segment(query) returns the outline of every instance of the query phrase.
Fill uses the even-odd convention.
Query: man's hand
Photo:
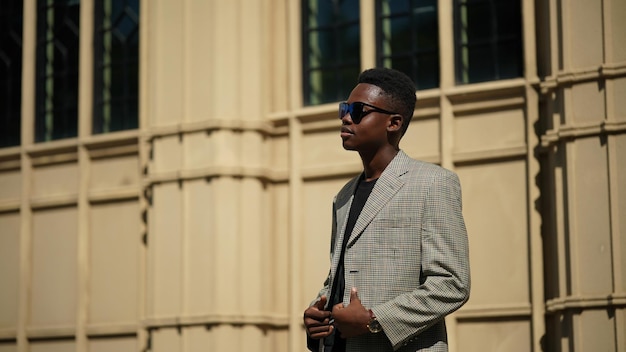
[[[327,300],[327,296],[322,296],[316,304],[306,309],[304,313],[304,323],[306,330],[308,336],[314,339],[320,339],[329,336],[335,328],[330,322],[330,312],[324,310]]]
[[[356,288],[352,288],[350,296],[350,304],[345,308],[342,303],[335,305],[332,310],[332,316],[334,319],[334,324],[341,334],[341,338],[349,338],[369,333],[367,326],[370,320],[369,311],[362,305]]]

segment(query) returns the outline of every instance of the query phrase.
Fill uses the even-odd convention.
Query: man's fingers
[[[352,302],[354,300],[360,300],[358,296],[358,292],[356,288],[354,286],[351,290],[350,298],[350,302]]]
[[[307,328],[307,331],[310,337],[314,339],[318,339],[326,337],[332,334],[333,330],[334,330],[334,326],[330,325],[329,326],[327,321],[326,324],[316,324],[312,325]]]
[[[344,308],[342,303],[337,303],[339,304],[334,305],[332,309],[332,313],[331,315],[337,314],[338,312],[339,311]]]
[[[320,309],[318,310],[323,310],[325,306],[327,301],[327,297],[325,296],[321,296],[320,300],[315,304],[316,308]]]

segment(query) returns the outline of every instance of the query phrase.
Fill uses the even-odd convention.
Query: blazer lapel
[[[404,182],[401,178],[408,170],[408,164],[409,158],[404,152],[400,151],[383,172],[376,183],[359,216],[352,232],[347,246],[349,247],[359,238],[363,231],[367,226],[381,210],[403,186]],[[345,230],[345,223],[342,229],[342,234]],[[343,215],[347,218],[347,212]]]
[[[331,267],[331,276],[334,277],[338,265],[341,252],[341,246],[345,233],[349,211],[354,197],[354,193],[359,181],[360,177],[359,175],[351,180],[349,185],[345,188],[345,192],[339,193],[335,201],[336,209],[337,228],[336,233],[336,240],[334,241],[333,256],[332,255],[333,261]]]

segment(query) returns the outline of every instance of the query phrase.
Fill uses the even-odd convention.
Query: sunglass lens
[[[363,104],[358,102],[355,102],[351,104],[350,115],[351,113],[351,118],[354,124],[359,124],[362,118]]]
[[[354,124],[358,124],[361,121],[363,104],[358,102],[355,102],[350,104],[343,102],[339,104],[339,118],[341,119],[349,113]]]
[[[349,111],[349,104],[343,102],[339,104],[339,119],[342,119]]]

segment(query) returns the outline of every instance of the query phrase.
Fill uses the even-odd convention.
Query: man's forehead
[[[354,101],[373,102],[379,101],[384,94],[384,91],[379,87],[375,85],[367,83],[359,83],[353,90],[350,96],[350,101]],[[367,99],[365,100],[357,100],[359,99]]]

